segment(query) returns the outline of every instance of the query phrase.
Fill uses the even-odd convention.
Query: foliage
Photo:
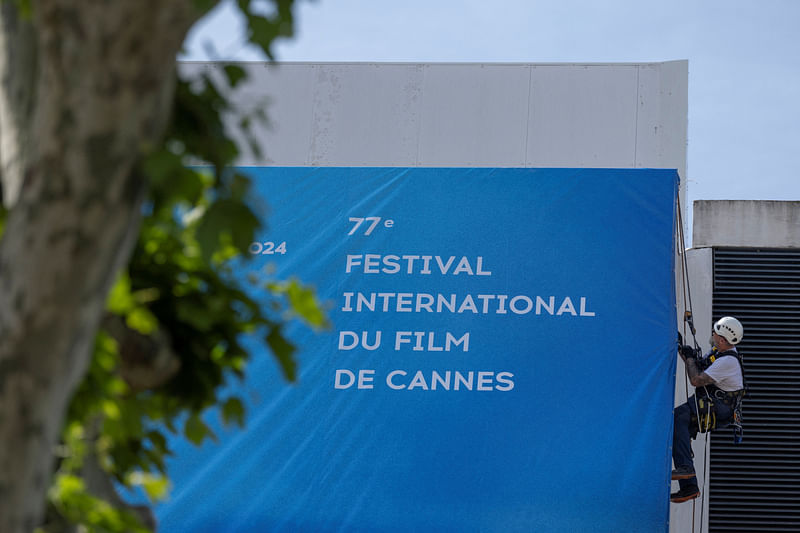
[[[134,514],[97,495],[82,477],[90,461],[97,464],[118,485],[142,489],[152,503],[167,496],[169,485],[164,461],[170,454],[168,433],[181,435],[197,445],[216,436],[206,422],[208,412],[217,407],[224,424],[242,426],[246,418],[242,398],[220,393],[231,377],[243,378],[250,354],[243,344],[244,336],[258,336],[277,358],[286,380],[295,381],[297,370],[293,346],[282,334],[288,320],[300,319],[313,328],[324,328],[328,324],[312,290],[296,280],[251,279],[257,290],[270,295],[271,305],[260,305],[234,276],[233,267],[248,258],[247,249],[263,223],[253,210],[249,178],[230,167],[240,151],[222,119],[237,115],[226,94],[246,79],[246,70],[234,64],[223,67],[224,81],[206,76],[177,82],[171,121],[162,143],[149,148],[134,171],[150,184],[141,231],[132,257],[109,295],[106,319],[97,337],[90,369],[69,407],[58,459],[58,469],[48,496],[48,518],[40,531],[58,531],[73,523],[88,531],[148,531]],[[270,47],[275,38],[293,35],[293,0],[274,0],[270,3],[240,0],[236,3],[248,24],[248,39],[273,59]],[[260,109],[237,120],[245,138],[254,145],[249,129],[253,118],[264,118]],[[215,2],[197,0],[198,9],[209,10]]]
[[[91,531],[106,531],[140,533],[145,533],[150,530],[143,526],[133,513],[118,509],[107,502],[93,496],[86,491],[85,484],[81,478],[74,475],[59,474],[55,479],[49,493],[49,497],[55,508],[70,522],[88,524]]]

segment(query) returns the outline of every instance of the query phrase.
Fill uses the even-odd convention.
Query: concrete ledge
[[[693,223],[692,248],[713,247],[755,247],[800,248],[800,201],[725,200],[698,200],[693,203]]]

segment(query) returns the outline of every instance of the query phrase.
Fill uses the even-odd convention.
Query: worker
[[[679,503],[697,498],[700,494],[694,467],[690,439],[694,439],[699,431],[704,432],[728,426],[735,418],[738,425],[739,416],[734,416],[738,411],[745,387],[742,360],[735,347],[743,338],[743,325],[734,317],[727,316],[720,319],[713,325],[710,342],[712,349],[700,359],[697,350],[687,345],[679,345],[679,353],[685,364],[689,380],[695,388],[695,394],[674,410],[673,459],[675,468],[672,472],[672,480],[679,480],[680,490],[671,494],[670,502]]]

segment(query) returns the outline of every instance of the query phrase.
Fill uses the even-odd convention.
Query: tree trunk
[[[12,206],[18,197],[22,179],[22,171],[30,142],[29,136],[30,132],[29,122],[32,114],[36,76],[35,35],[30,21],[17,17],[16,2],[1,2],[0,7],[0,86],[0,165],[0,177],[2,181],[2,193],[3,205]]]
[[[11,208],[0,246],[0,532],[30,532],[39,524],[53,465],[53,453],[70,395],[85,373],[109,286],[129,255],[136,236],[145,183],[132,171],[137,160],[162,134],[173,93],[175,57],[188,29],[199,15],[192,0],[132,0],[112,2],[101,0],[42,0],[34,3],[31,23],[17,19],[13,2],[3,2],[0,32],[2,91],[0,98],[0,168],[6,205]]]

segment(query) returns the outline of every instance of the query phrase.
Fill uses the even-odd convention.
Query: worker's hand
[[[679,348],[679,352],[684,360],[689,359],[696,359],[697,355],[696,350],[692,347],[688,345],[681,345]]]

